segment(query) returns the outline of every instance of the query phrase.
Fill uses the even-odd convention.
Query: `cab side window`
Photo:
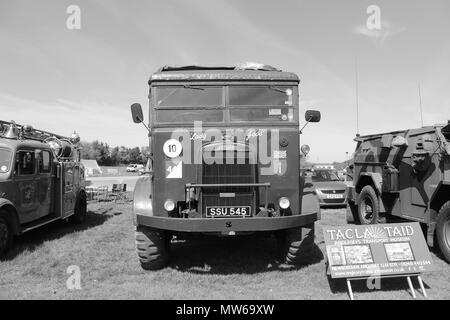
[[[50,173],[51,171],[51,155],[49,151],[40,151],[39,154],[39,172],[42,173]]]
[[[35,153],[31,151],[19,151],[17,154],[16,167],[16,171],[18,175],[30,175],[35,173],[35,161],[36,163]]]

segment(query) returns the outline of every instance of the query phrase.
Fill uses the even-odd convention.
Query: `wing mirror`
[[[139,103],[135,103],[131,105],[131,110],[132,118],[134,123],[142,123],[144,120],[142,109],[141,105]]]
[[[320,111],[314,110],[307,110],[305,113],[305,121],[310,122],[320,122],[321,118],[321,114]]]
[[[299,133],[301,134],[304,128],[311,122],[320,122],[321,118],[321,114],[320,111],[314,110],[307,110],[305,113],[305,120],[306,122],[304,126],[300,129]]]

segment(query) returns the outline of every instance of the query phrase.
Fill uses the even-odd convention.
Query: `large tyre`
[[[348,200],[346,210],[346,215],[347,223],[352,224],[360,224],[358,213],[358,206],[353,202]]]
[[[86,195],[84,192],[80,192],[78,196],[75,204],[74,213],[70,218],[70,221],[74,223],[80,224],[84,222],[86,217],[87,211],[87,206]]]
[[[293,265],[307,260],[311,254],[313,250],[314,244],[314,224],[310,224],[302,227],[289,229],[284,232],[284,236],[278,239],[282,249],[285,257],[285,263],[289,265]]]
[[[137,227],[135,233],[135,237],[136,251],[142,268],[146,270],[158,270],[166,267],[169,259],[170,240],[164,232],[155,229],[143,227]]]
[[[6,254],[10,247],[12,243],[13,237],[13,233],[11,227],[11,225],[6,218],[0,216],[0,258],[4,256]]]
[[[436,224],[436,235],[438,244],[441,251],[446,261],[450,263],[450,200],[443,205],[439,211],[439,213]]]
[[[366,225],[371,224],[375,224],[379,222],[379,208],[378,197],[375,191],[372,186],[368,185],[363,188],[360,193],[358,199],[358,217],[360,224]]]

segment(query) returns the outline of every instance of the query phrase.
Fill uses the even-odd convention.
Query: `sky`
[[[129,106],[135,102],[142,103],[146,115],[148,111],[148,77],[162,65],[233,65],[241,62],[256,61],[298,74],[300,78],[300,114],[309,109],[321,110],[322,122],[308,125],[301,137],[302,142],[311,145],[310,161],[317,162],[343,161],[354,152],[357,129],[356,104],[356,78],[358,79],[359,133],[366,134],[421,127],[419,88],[420,83],[424,126],[447,122],[450,118],[450,2],[446,0],[417,1],[407,0],[385,1],[344,0],[314,1],[288,0],[284,1],[230,0],[154,0],[148,1],[90,0],[70,0],[10,1],[0,0],[0,120],[11,120],[63,135],[70,135],[75,129],[85,141],[101,140],[112,146],[122,145],[129,147],[148,145],[145,128],[132,122]],[[66,21],[72,17],[66,10],[71,4],[80,7],[80,29],[69,29]],[[380,29],[370,30],[367,24],[373,17],[373,11],[366,12],[372,4],[380,9]]]

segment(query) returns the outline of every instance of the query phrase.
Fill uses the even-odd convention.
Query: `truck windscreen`
[[[191,123],[195,121],[214,122],[222,123],[227,119],[232,122],[251,122],[255,121],[266,122],[295,122],[293,94],[295,89],[291,86],[275,86],[265,85],[253,86],[249,85],[243,86],[207,86],[185,85],[183,86],[157,86],[152,89],[153,101],[155,109],[155,121],[161,123]],[[224,92],[229,95],[224,99]]]
[[[257,106],[255,107],[264,106],[292,106],[293,102],[292,98],[293,92],[292,87],[280,86],[242,86],[240,87],[234,86],[229,87],[229,102],[230,106]]]
[[[189,86],[155,87],[156,103],[156,107],[217,107],[223,105],[222,92],[222,87]]]
[[[9,171],[11,160],[11,153],[9,150],[1,149],[0,150],[0,173],[4,173]]]

